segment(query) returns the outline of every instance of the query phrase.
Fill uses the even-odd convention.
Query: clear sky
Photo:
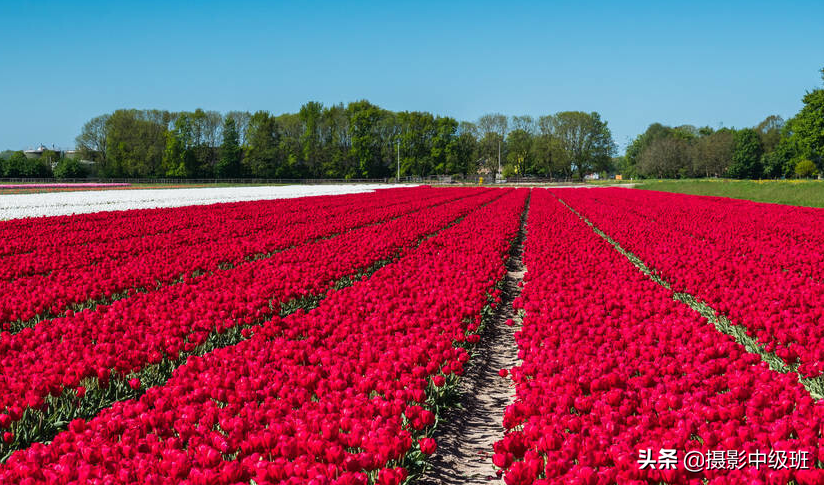
[[[42,143],[70,149],[85,120],[120,108],[197,109],[293,112],[309,99],[329,104],[365,99],[391,110],[422,110],[470,121],[487,112],[540,115],[566,110],[599,111],[621,147],[655,121],[672,125],[753,126],[772,113],[788,118],[800,109],[803,92],[821,85],[820,68],[824,67],[824,1],[772,2],[753,1],[623,2],[400,2],[160,2],[80,2],[0,0],[0,149],[23,149]]]

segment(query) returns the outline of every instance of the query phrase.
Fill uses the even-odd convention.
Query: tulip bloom
[[[434,439],[430,438],[423,438],[419,440],[419,445],[422,453],[427,454],[425,455],[430,455],[434,454],[437,448],[437,445]]]

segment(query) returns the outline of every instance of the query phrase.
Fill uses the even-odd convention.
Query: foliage
[[[784,132],[787,138],[786,142],[789,148],[793,153],[793,159],[797,161],[804,159],[813,160],[820,172],[824,167],[824,89],[818,89],[806,94],[803,98],[804,106],[798,114],[787,122]]]
[[[223,178],[237,177],[240,173],[242,152],[240,145],[240,136],[237,129],[237,124],[235,118],[228,116],[224,122],[223,133],[223,140],[220,150],[220,158],[215,168],[216,176]]]
[[[609,129],[606,122],[602,120],[597,112],[588,113],[577,111],[565,111],[541,118],[538,123],[543,133],[557,139],[560,147],[564,152],[563,163],[569,165],[564,167],[564,171],[570,174],[575,174],[579,178],[593,171],[599,172],[610,170],[612,158],[616,148]]]
[[[534,138],[530,133],[523,128],[517,128],[509,133],[507,139],[507,144],[508,148],[507,155],[507,160],[512,167],[514,175],[519,176],[530,174],[534,165],[534,152],[533,148]]]
[[[381,142],[378,132],[381,115],[381,109],[365,100],[361,100],[350,104],[348,108],[350,119],[350,135],[352,140],[351,153],[353,158],[357,164],[357,170],[349,171],[344,175],[348,178],[365,178],[383,175],[387,170],[381,166],[380,154],[381,150]]]
[[[798,162],[794,169],[794,174],[800,178],[809,178],[813,177],[817,174],[817,170],[815,165],[812,161],[804,159]]]
[[[399,156],[401,176],[456,175],[498,171],[498,159],[514,173],[569,177],[610,168],[614,146],[609,129],[597,113],[567,112],[535,119],[527,115],[509,118],[499,113],[485,114],[474,123],[421,111],[391,112],[364,100],[328,106],[315,101],[306,102],[298,112],[275,115],[265,111],[253,113],[232,111],[222,115],[213,111],[173,112],[154,110],[118,110],[111,114],[99,116],[86,123],[76,139],[81,158],[95,162],[95,170],[103,177],[146,177],[159,176],[183,177],[327,178],[380,178],[395,175]]]
[[[193,148],[194,138],[193,127],[190,116],[184,112],[176,118],[174,124],[174,128],[166,133],[166,146],[163,158],[163,166],[166,176],[177,177],[191,177],[197,175],[196,158]]]
[[[64,157],[58,161],[53,171],[55,178],[62,179],[83,178],[87,176],[88,172],[86,168],[80,163],[78,159],[71,157]]]
[[[24,151],[16,151],[7,159],[0,159],[0,172],[3,177],[15,178],[18,177],[29,177],[33,178],[50,177],[52,174],[51,166],[39,159],[31,159],[25,156]]]
[[[692,150],[690,155],[692,164],[692,174],[697,176],[718,177],[725,173],[731,161],[734,147],[734,135],[732,130],[726,129],[722,129],[707,134],[696,139],[691,146]]]
[[[656,139],[642,152],[639,160],[637,169],[640,174],[648,177],[665,178],[675,178],[683,176],[686,171],[689,167],[688,145],[686,141],[679,137],[669,136]]]
[[[93,118],[84,124],[80,133],[76,138],[76,147],[79,152],[82,159],[98,162],[105,165],[105,160],[107,149],[107,126],[110,115],[106,114]]]
[[[168,126],[172,118],[172,113],[155,110],[117,110],[109,116],[105,123],[105,157],[98,162],[101,175],[108,177],[145,177],[153,175],[166,175],[161,169],[167,143],[166,134]]]
[[[727,168],[727,173],[731,178],[746,179],[751,179],[760,178],[763,173],[763,167],[761,164],[761,158],[763,154],[763,148],[761,147],[759,135],[754,129],[744,129],[735,132],[733,137],[734,143],[732,158],[732,164]]]
[[[278,147],[280,140],[280,135],[276,119],[266,111],[259,111],[251,116],[247,133],[247,144],[245,148],[243,160],[243,170],[250,175],[260,177],[277,177],[278,162],[282,159]]]

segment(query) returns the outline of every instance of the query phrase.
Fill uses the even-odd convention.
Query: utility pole
[[[501,142],[499,138],[498,143],[498,172],[500,175],[501,171]]]
[[[400,182],[400,150],[399,152],[400,145],[400,141],[399,139],[395,142],[397,142],[397,180],[399,184]]]

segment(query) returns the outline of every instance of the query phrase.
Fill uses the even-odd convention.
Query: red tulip
[[[141,383],[139,379],[137,378],[133,378],[129,380],[129,385],[133,390],[137,390],[141,387]]]
[[[423,438],[419,440],[420,449],[423,454],[429,455],[434,454],[437,448],[437,445],[434,439],[430,438]]]

